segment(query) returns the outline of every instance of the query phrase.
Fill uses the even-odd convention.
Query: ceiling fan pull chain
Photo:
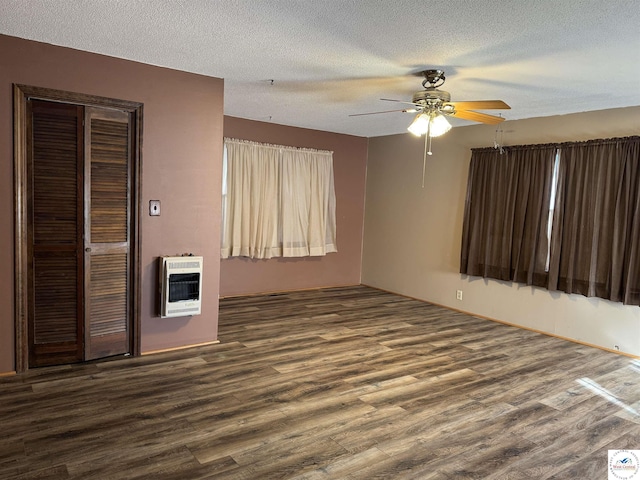
[[[426,163],[427,155],[432,155],[431,148],[431,136],[430,134],[431,120],[429,120],[427,131],[425,135],[425,143],[423,160],[422,183],[422,188],[424,188],[425,184]]]
[[[422,188],[424,188],[425,182],[426,159],[427,155],[427,136],[425,136],[425,143],[423,161],[422,181]]]

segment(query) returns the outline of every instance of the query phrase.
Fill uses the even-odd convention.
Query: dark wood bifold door
[[[132,166],[132,121],[130,113],[114,109],[93,107],[30,99],[27,103],[27,231],[28,259],[27,276],[29,367],[77,362],[130,352],[132,316],[131,282]]]
[[[128,113],[119,111],[87,107],[85,114],[85,181],[84,215],[85,277],[85,359],[94,359],[129,352],[130,340],[130,299],[128,292],[130,265],[130,200],[129,196],[131,179],[131,133]]]
[[[82,296],[84,271],[82,258],[83,242],[83,107],[50,102],[30,101],[28,105],[29,120],[27,125],[28,153],[27,162],[28,198],[28,273],[29,365],[34,366],[75,362],[83,359],[83,301]]]

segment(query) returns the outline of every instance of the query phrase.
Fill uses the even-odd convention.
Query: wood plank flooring
[[[640,449],[640,361],[481,319],[366,287],[360,286],[220,300],[220,344],[142,357],[31,370],[27,374],[0,379],[0,479],[299,479],[606,479],[608,449]]]

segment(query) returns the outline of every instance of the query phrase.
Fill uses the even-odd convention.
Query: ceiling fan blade
[[[471,101],[449,102],[446,103],[453,105],[456,109],[469,110],[475,110],[498,109],[510,109],[510,106],[503,101],[499,100],[483,100],[479,101]]]
[[[392,102],[405,104],[409,105],[413,105],[414,107],[418,107],[420,106],[412,102],[407,102],[393,99],[389,99],[383,98],[379,100],[385,101],[389,101]]]
[[[461,119],[475,121],[491,125],[498,124],[505,120],[505,118],[467,110],[458,110],[454,113],[450,115]]]
[[[396,109],[398,110],[394,110],[382,111],[365,113],[351,114],[349,115],[350,117],[359,116],[371,115],[388,113],[399,112],[408,113],[414,113],[418,110],[412,109]]]

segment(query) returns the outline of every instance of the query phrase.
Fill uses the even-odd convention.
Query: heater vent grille
[[[160,308],[160,314],[161,318],[201,315],[203,258],[195,256],[181,257],[170,257],[166,256],[159,259],[159,284],[160,292],[159,296],[161,301]]]
[[[168,268],[173,269],[185,269],[200,268],[201,266],[201,261],[178,261],[174,262],[170,262]]]

